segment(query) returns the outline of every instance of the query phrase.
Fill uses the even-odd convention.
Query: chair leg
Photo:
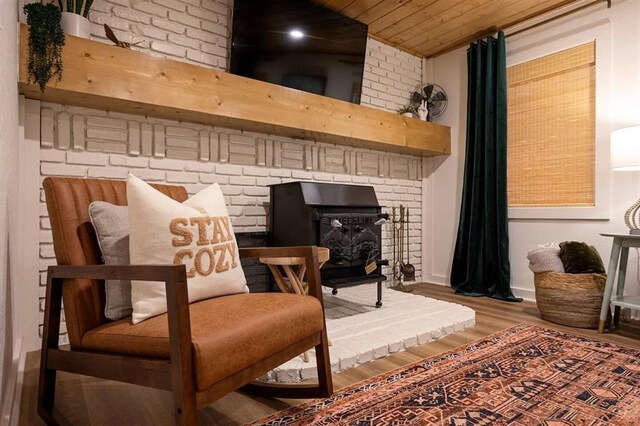
[[[175,425],[194,426],[197,424],[197,408],[195,391],[183,391],[174,389],[173,393],[174,403],[174,410]]]
[[[318,387],[323,397],[328,397],[333,393],[332,370],[331,372],[330,357],[328,347],[328,339],[325,326],[325,328],[322,332],[322,338],[320,343],[315,348],[318,377]]]
[[[55,388],[56,382],[56,370],[48,368],[48,360],[49,350],[58,349],[62,295],[62,280],[58,278],[54,279],[50,267],[47,276],[47,286],[46,293],[44,322],[40,364],[37,409],[38,413],[44,422],[48,425],[57,425],[58,423],[54,417]]]
[[[176,425],[192,426],[197,424],[197,409],[195,377],[192,352],[191,331],[188,296],[187,291],[186,270],[182,269],[176,273],[165,282],[165,286],[167,298],[167,306],[169,333],[172,390],[174,402],[174,416]]]
[[[46,364],[46,351],[41,355],[43,359],[41,363],[41,367],[39,380],[38,397],[38,405],[37,409],[38,413],[44,422],[48,425],[57,425],[58,423],[55,419],[53,414],[54,410],[55,391],[56,379],[56,370],[48,369],[42,366]]]

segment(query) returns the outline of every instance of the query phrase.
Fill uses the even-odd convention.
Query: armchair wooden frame
[[[332,393],[333,389],[325,322],[321,332],[311,336],[265,359],[214,384],[202,392],[196,390],[192,353],[191,330],[185,266],[162,265],[122,266],[93,265],[79,266],[65,265],[48,267],[45,313],[38,396],[38,413],[47,424],[59,424],[60,419],[54,408],[56,371],[64,371],[171,391],[173,395],[175,423],[181,425],[195,425],[197,421],[197,411],[228,393],[240,388],[250,393],[262,396],[289,398],[304,398],[327,397]],[[62,303],[62,292],[65,280],[81,278],[94,279],[159,281],[165,283],[167,300],[167,311],[170,351],[170,359],[157,359],[59,348],[60,322]],[[285,385],[251,382],[277,366],[315,346],[319,380],[317,384]],[[309,295],[316,298],[322,303],[322,294],[316,247],[240,248],[240,258],[277,257],[304,257],[308,276]]]

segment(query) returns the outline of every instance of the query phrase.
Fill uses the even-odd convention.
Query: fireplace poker
[[[398,274],[396,273],[397,255],[397,235],[396,228],[397,224],[396,217],[396,208],[394,205],[392,208],[392,228],[393,250],[393,254],[392,275],[395,282],[398,278]]]
[[[394,219],[394,258],[393,273],[396,284],[393,288],[400,291],[406,291],[402,282],[403,278],[404,260],[404,241],[403,237],[404,233],[405,211],[405,207],[400,204],[399,211],[399,218],[396,222]]]
[[[406,262],[403,267],[403,274],[405,281],[410,282],[415,281],[415,266],[410,263],[409,235],[409,223],[410,225],[409,216],[409,210],[407,207],[405,211],[406,225],[406,241],[407,257]]]

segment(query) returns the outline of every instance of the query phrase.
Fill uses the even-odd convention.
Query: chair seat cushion
[[[197,389],[201,391],[221,380],[321,331],[323,326],[322,307],[318,300],[309,296],[277,293],[232,294],[190,304],[193,353]],[[133,325],[130,317],[98,327],[85,333],[82,340],[82,349],[119,354],[160,358],[169,358],[170,353],[167,314],[163,314]]]

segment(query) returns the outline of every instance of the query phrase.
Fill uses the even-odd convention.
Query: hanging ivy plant
[[[37,84],[43,93],[46,85],[54,76],[59,82],[62,76],[63,65],[61,56],[63,47],[65,43],[65,37],[61,25],[61,10],[53,4],[32,3],[24,6],[24,11],[27,16],[27,22],[29,26],[28,53],[28,65],[29,82]]]

